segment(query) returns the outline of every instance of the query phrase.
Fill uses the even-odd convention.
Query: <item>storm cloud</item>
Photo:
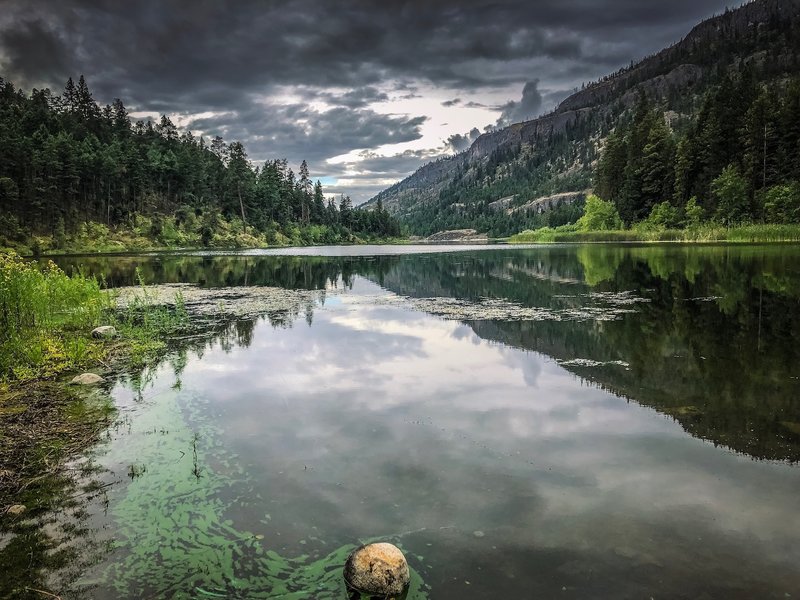
[[[497,126],[502,126],[517,122],[529,120],[538,115],[542,107],[543,101],[542,93],[538,89],[539,80],[535,79],[526,83],[523,88],[522,93],[522,97],[520,101],[512,101],[506,104],[502,108],[502,113]]]
[[[293,164],[307,158],[316,174],[337,179],[336,164],[353,169],[363,154],[399,155],[398,163],[412,167],[406,151],[425,158],[459,151],[472,128],[530,118],[551,108],[572,89],[682,38],[696,22],[726,8],[722,0],[677,0],[673,2],[645,3],[632,0],[542,0],[535,2],[500,0],[385,1],[343,0],[339,2],[254,0],[224,3],[213,0],[151,0],[124,2],[113,0],[3,0],[0,15],[0,75],[27,89],[46,86],[59,91],[68,77],[85,74],[97,100],[107,103],[119,96],[138,117],[166,113],[198,134],[243,140],[255,162],[285,155]],[[357,200],[382,187],[385,173],[375,173],[374,185],[360,185]],[[361,171],[348,173],[368,182],[371,162],[363,158]]]
[[[454,134],[448,137],[447,142],[448,146],[456,153],[464,151],[480,136],[480,132],[477,128],[473,128],[468,134]]]

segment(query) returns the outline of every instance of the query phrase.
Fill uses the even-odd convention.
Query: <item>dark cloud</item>
[[[385,102],[389,100],[389,95],[371,86],[366,86],[341,93],[319,92],[315,95],[333,105],[342,106],[350,108],[362,108],[374,103]]]
[[[445,107],[450,107],[455,106],[461,103],[463,101],[459,98],[455,98],[450,100],[444,101],[440,104]]]
[[[290,3],[243,0],[233,8],[213,0],[171,1],[63,0],[57,4],[44,0],[6,0],[2,41],[5,70],[33,79],[56,75],[45,62],[25,59],[36,52],[45,37],[60,40],[69,51],[52,57],[67,62],[71,72],[85,71],[102,90],[118,92],[121,86],[130,87],[138,102],[146,103],[155,95],[182,98],[212,82],[230,90],[255,91],[278,85],[314,85],[322,87],[359,88],[394,78],[452,86],[509,84],[525,80],[525,61],[541,59],[586,63],[588,73],[598,60],[607,69],[657,49],[683,35],[699,19],[725,7],[721,0],[678,0],[668,3],[644,3],[631,0],[570,0],[514,1],[444,0],[440,2],[345,0],[333,3],[299,0]],[[518,62],[516,74],[507,69],[495,70],[493,63]],[[27,37],[18,34],[22,23],[27,23]]]
[[[539,79],[526,82],[522,91],[522,97],[520,101],[510,101],[502,107],[502,114],[498,121],[498,126],[504,126],[513,123],[529,120],[538,116],[542,108],[543,102],[543,97],[538,88]]]
[[[86,75],[97,100],[108,102],[120,96],[132,110],[184,115],[194,128],[245,142],[252,157],[287,156],[292,162],[305,158],[321,161],[344,152],[418,138],[425,115],[387,115],[375,107],[394,98],[419,99],[428,88],[447,89],[452,98],[444,106],[482,108],[496,104],[496,90],[526,84],[522,99],[503,106],[503,121],[527,118],[549,108],[569,90],[679,39],[699,20],[725,8],[724,0],[675,0],[669,3],[632,0],[493,0],[406,0],[321,2],[314,0],[240,0],[233,5],[215,0],[0,0],[0,74],[25,87],[48,85],[59,89],[68,76]],[[199,113],[214,113],[212,117],[190,118]]]
[[[446,142],[448,147],[457,153],[467,149],[481,134],[477,128],[473,128],[468,134],[454,134],[448,137]]]
[[[226,113],[216,116],[192,119],[187,124],[187,128],[211,135],[218,134],[229,140],[247,140],[248,153],[253,157],[277,157],[287,155],[296,159],[304,159],[313,164],[318,164],[331,157],[346,153],[355,149],[373,148],[382,145],[412,141],[420,138],[420,127],[428,117],[422,116],[412,117],[381,114],[370,109],[339,106],[323,111],[314,109],[305,104],[293,104],[279,105],[252,101],[237,109],[235,113]]]
[[[75,60],[66,41],[62,38],[58,30],[51,27],[40,19],[25,19],[3,32],[1,51],[2,65],[5,76],[13,80],[20,79],[32,86],[45,84],[45,86],[56,81],[62,83],[70,76],[70,66]]]
[[[437,158],[441,155],[436,151],[415,151],[409,150],[404,152],[389,156],[383,156],[372,153],[363,153],[362,158],[357,165],[370,173],[385,177],[394,177],[415,170],[431,159]]]

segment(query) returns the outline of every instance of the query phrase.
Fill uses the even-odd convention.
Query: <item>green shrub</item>
[[[694,229],[699,228],[704,219],[705,211],[697,202],[697,198],[693,196],[687,203],[684,209],[684,226],[688,229]]]
[[[736,166],[728,165],[718,177],[711,182],[711,191],[716,203],[717,208],[715,216],[721,223],[728,226],[742,222],[749,213],[748,184],[744,177],[740,175]]]
[[[597,231],[618,230],[622,229],[622,222],[616,208],[613,203],[603,200],[594,194],[590,194],[586,199],[584,210],[584,214],[578,221],[578,226],[581,231]]]
[[[771,223],[796,223],[800,222],[800,184],[795,183],[790,185],[780,185],[769,188],[762,194],[760,199],[763,204],[764,215],[766,220]]]
[[[641,231],[652,231],[654,232],[677,228],[679,223],[678,212],[677,208],[673,207],[667,200],[658,204],[654,205],[649,216],[644,220],[634,225],[635,229]]]

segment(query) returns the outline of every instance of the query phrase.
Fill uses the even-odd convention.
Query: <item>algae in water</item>
[[[217,442],[213,425],[193,414],[187,421],[180,405],[198,407],[200,400],[173,389],[157,395],[138,407],[124,443],[113,443],[102,460],[106,465],[123,464],[133,456],[140,473],[127,484],[123,497],[111,503],[110,511],[117,528],[117,549],[94,583],[111,586],[119,596],[146,597],[151,594],[167,597],[287,598],[340,599],[346,597],[341,572],[347,556],[357,545],[344,545],[323,557],[314,559],[307,555],[286,558],[270,548],[270,540],[255,532],[238,530],[227,516],[229,509],[222,492],[238,478],[246,481],[247,475],[241,467],[234,466],[231,473],[220,474],[209,467],[210,458],[231,465],[237,464]],[[408,598],[427,599],[426,587],[418,573],[413,570]]]

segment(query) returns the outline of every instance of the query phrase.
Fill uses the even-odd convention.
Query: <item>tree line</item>
[[[630,118],[622,120],[606,140],[596,174],[595,189],[598,195],[613,202],[625,226],[649,222],[668,227],[697,224],[708,219],[728,226],[745,223],[800,223],[800,78],[764,85],[758,84],[749,69],[745,68],[736,73],[726,75],[719,84],[705,93],[695,118],[681,122],[680,115],[673,115],[673,124],[662,106],[656,106],[644,95],[640,96]]]
[[[111,228],[135,228],[144,217],[155,239],[163,228],[194,227],[203,243],[212,244],[220,227],[236,225],[237,230],[273,243],[281,241],[299,243],[353,241],[358,237],[384,237],[400,235],[399,223],[380,206],[368,211],[353,207],[351,198],[326,199],[320,181],[312,182],[305,160],[295,174],[285,159],[270,160],[255,168],[241,142],[226,143],[219,135],[210,140],[182,131],[165,115],[156,124],[149,120],[133,123],[121,99],[102,107],[95,101],[83,76],[75,83],[70,77],[62,94],[33,89],[29,95],[0,77],[0,217],[5,235],[48,234],[58,239],[86,223],[100,223]]]

